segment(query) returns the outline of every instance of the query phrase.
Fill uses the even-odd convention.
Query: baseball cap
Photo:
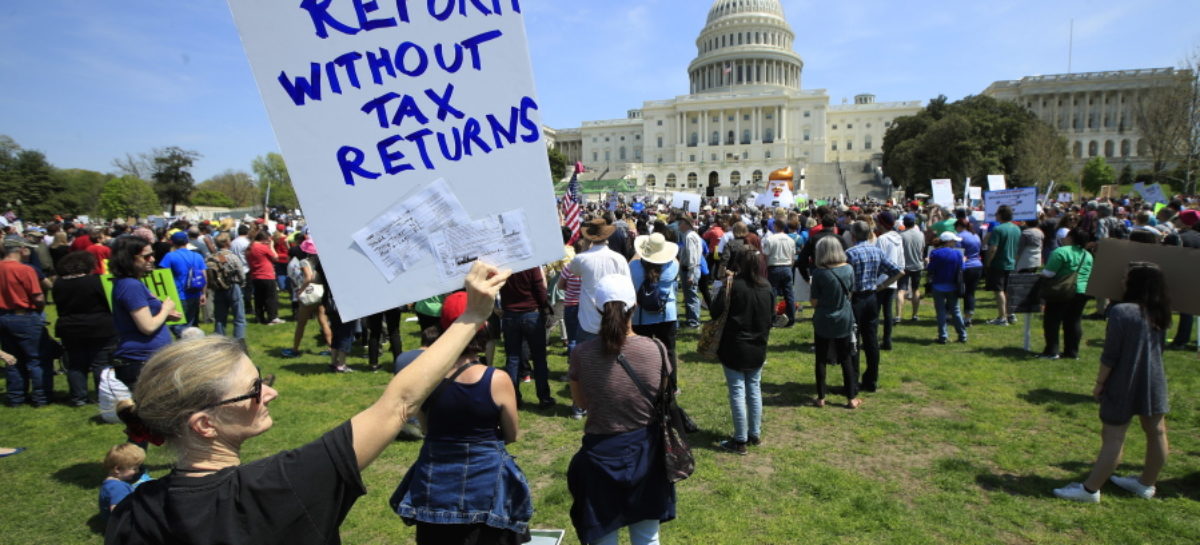
[[[950,231],[946,231],[939,235],[939,240],[943,242],[958,242],[962,240],[959,236]]]
[[[636,305],[636,295],[631,278],[620,274],[610,274],[605,276],[598,282],[595,294],[596,305],[601,308],[610,302],[616,301],[623,302],[626,312]]]
[[[176,244],[181,243],[186,243],[189,239],[187,233],[184,231],[178,231],[171,236],[171,242]]]
[[[467,305],[467,295],[465,291],[458,291],[448,296],[443,300],[440,318],[440,326],[443,331],[447,329],[458,317],[465,312]]]

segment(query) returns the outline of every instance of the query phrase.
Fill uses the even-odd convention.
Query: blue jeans
[[[700,277],[698,269],[694,271],[688,270],[682,279],[681,285],[686,312],[685,317],[685,325],[689,327],[698,327],[700,323],[700,312],[701,308],[698,287],[699,277]]]
[[[579,309],[578,305],[572,305],[563,307],[563,318],[567,332],[568,344],[567,342],[568,355],[572,351],[578,341],[579,325],[578,313]]]
[[[8,311],[0,311],[0,349],[16,357],[18,361],[16,365],[6,367],[7,393],[7,402],[10,407],[24,404],[26,400],[26,387],[31,386],[31,400],[36,407],[47,404],[52,390],[54,374],[49,361],[42,362],[40,355],[43,327],[43,319],[41,314],[32,312],[22,315],[14,314]]]
[[[938,339],[947,339],[947,318],[949,317],[957,333],[960,340],[964,340],[968,337],[958,303],[958,295],[954,292],[944,292],[932,290],[935,306],[938,329]]]
[[[234,283],[229,290],[213,290],[214,308],[214,330],[216,334],[226,335],[226,325],[229,312],[233,313],[233,339],[245,339],[246,321],[245,307],[243,301],[242,287]]]
[[[733,370],[722,365],[725,374],[734,427],[733,439],[738,442],[746,442],[748,436],[761,437],[762,402],[761,387],[761,367],[751,371]]]
[[[768,267],[768,280],[776,296],[782,296],[786,305],[785,314],[788,320],[787,322],[789,326],[795,322],[795,311],[793,287],[792,268],[790,265]]]
[[[537,395],[539,402],[553,402],[553,397],[550,390],[547,364],[545,318],[537,311],[521,312],[505,311],[502,318],[502,328],[506,361],[505,369],[512,379],[519,401],[521,397],[520,393],[522,342],[528,346],[533,369]]]
[[[627,527],[629,531],[631,545],[658,545],[659,541],[658,537],[659,533],[660,521],[655,519],[648,519],[629,524]],[[619,529],[593,542],[594,545],[617,545]]]

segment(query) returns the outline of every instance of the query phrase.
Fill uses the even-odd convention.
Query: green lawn
[[[1200,543],[1200,416],[1193,393],[1200,388],[1197,355],[1173,350],[1166,357],[1172,411],[1168,418],[1172,450],[1154,501],[1137,500],[1110,484],[1100,505],[1079,505],[1054,498],[1051,489],[1082,478],[1099,448],[1097,406],[1089,397],[1103,337],[1103,322],[1086,320],[1084,353],[1079,361],[1035,360],[1021,349],[1021,327],[975,326],[968,345],[936,345],[932,308],[924,306],[920,323],[898,326],[894,351],[884,353],[880,387],[857,412],[841,408],[835,395],[823,410],[807,404],[814,394],[810,323],[772,332],[770,358],[763,374],[765,406],[763,444],[743,457],[717,451],[714,444],[732,431],[720,365],[695,360],[695,332],[680,333],[682,403],[705,430],[692,437],[698,466],[694,477],[678,485],[678,519],[663,526],[664,543],[774,544],[779,543],[944,543]],[[100,461],[110,445],[125,441],[120,427],[98,423],[95,406],[75,409],[59,404],[44,409],[0,409],[0,446],[29,446],[28,453],[0,460],[0,476],[7,498],[0,526],[2,543],[99,543],[96,490],[103,477]],[[275,428],[244,446],[245,461],[308,442],[370,404],[391,376],[385,373],[330,374],[309,335],[304,356],[288,361],[277,356],[290,342],[293,324],[278,326],[250,325],[252,359],[267,373],[275,373],[280,397],[271,404]],[[564,351],[557,344],[551,351],[552,388],[560,404],[554,414],[528,410],[521,413],[522,440],[510,447],[531,482],[535,499],[535,528],[570,528],[565,471],[582,435],[582,422],[569,420]],[[396,443],[363,476],[370,492],[358,502],[341,530],[347,544],[411,542],[413,531],[388,510],[387,500],[418,451],[417,443]],[[1139,471],[1145,442],[1135,424],[1129,435],[1122,472]],[[165,449],[151,448],[148,463],[153,475],[161,475],[170,462]],[[404,323],[404,347],[416,347],[416,323]],[[1034,350],[1040,349],[1040,322],[1034,321]],[[351,365],[363,371],[365,356],[352,357]],[[992,316],[989,294],[979,315]],[[840,373],[830,368],[830,381],[840,386]],[[570,531],[566,543],[578,543]]]

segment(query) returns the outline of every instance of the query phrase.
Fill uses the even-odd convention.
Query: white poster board
[[[988,175],[987,178],[990,191],[998,191],[1007,189],[1005,177],[1004,175]]]
[[[1073,202],[1073,194],[1068,192],[1060,192],[1058,196],[1058,202]]]
[[[1142,197],[1145,202],[1150,203],[1167,203],[1168,201],[1160,184],[1156,183],[1149,185],[1139,182],[1134,184],[1134,188]]]
[[[982,200],[983,196],[983,187],[970,187],[970,200]]]
[[[672,195],[671,208],[687,210],[694,213],[700,213],[702,198],[699,194],[691,193],[677,192]]]
[[[948,208],[953,208],[955,204],[951,179],[935,179],[931,181],[933,202],[940,206]]]
[[[1017,188],[999,191],[989,191],[984,193],[984,209],[986,221],[991,222],[997,221],[995,214],[997,209],[1003,205],[1008,205],[1013,211],[1013,221],[1029,221],[1036,220],[1038,211],[1037,188]]]
[[[269,2],[258,0],[229,0],[229,5],[315,242],[343,320],[357,318],[462,287],[462,273],[476,257],[518,271],[561,258],[563,251],[547,161],[521,9],[517,2],[364,2],[356,0],[313,2]]]

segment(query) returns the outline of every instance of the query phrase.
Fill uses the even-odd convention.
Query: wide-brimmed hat
[[[605,220],[597,218],[586,223],[582,226],[581,235],[586,239],[594,242],[603,241],[609,238],[615,232],[616,226],[605,223]]]
[[[316,255],[318,253],[315,244],[312,239],[306,239],[301,242],[299,246],[300,250],[308,254]]]
[[[678,253],[678,245],[674,243],[667,241],[661,233],[654,233],[649,235],[643,235],[636,237],[634,242],[635,250],[640,254],[643,261],[655,264],[665,264],[673,260]]]
[[[5,250],[9,250],[15,248],[37,248],[36,244],[28,243],[21,235],[11,234],[4,237],[3,245]]]

